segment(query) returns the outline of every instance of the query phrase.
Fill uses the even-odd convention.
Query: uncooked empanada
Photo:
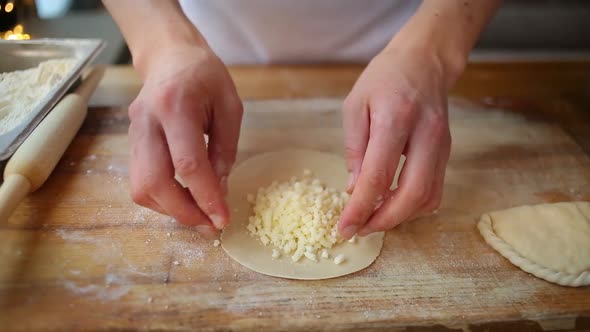
[[[560,203],[516,207],[484,214],[479,221],[478,227],[486,242],[511,262],[523,270],[548,281],[562,285],[576,287],[590,285],[590,202],[564,202]]]

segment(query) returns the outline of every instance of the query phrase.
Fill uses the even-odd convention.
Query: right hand
[[[193,226],[203,235],[213,238],[229,221],[229,211],[224,199],[227,188],[227,177],[235,159],[242,115],[242,104],[234,85],[224,65],[207,46],[182,45],[171,47],[161,47],[155,45],[148,64],[140,69],[144,84],[138,96],[129,107],[130,174],[131,194],[134,201],[138,204],[174,218],[182,224]],[[175,179],[175,173],[185,182],[188,188],[183,188]],[[204,138],[205,133],[210,137],[208,147]]]

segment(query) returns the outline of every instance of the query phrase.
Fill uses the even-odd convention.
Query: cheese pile
[[[35,109],[44,97],[49,94],[53,87],[64,78],[67,73],[72,69],[75,63],[76,59],[56,59],[43,62],[36,67],[24,70],[2,73],[0,73],[0,134],[3,134],[13,129],[25,120]]]
[[[259,189],[256,195],[249,194],[247,198],[253,209],[253,214],[249,219],[248,230],[251,236],[256,237],[266,246],[270,244],[274,247],[273,252],[273,258],[279,258],[281,254],[290,255],[293,261],[298,262],[302,257],[315,262],[320,258],[330,258],[327,250],[345,240],[338,235],[337,224],[341,213],[349,198],[347,193],[328,188],[318,179],[311,176],[310,170],[305,170],[302,178],[293,177],[290,181],[280,183],[274,182],[268,187]],[[344,258],[340,257],[337,264],[341,263]]]

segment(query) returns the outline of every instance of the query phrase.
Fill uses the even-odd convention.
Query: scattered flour
[[[108,173],[119,178],[124,177],[122,176],[126,177],[130,174],[129,173],[128,167],[125,160],[111,160],[106,169]]]
[[[130,289],[130,286],[125,286],[125,285],[113,287],[104,286],[102,285],[92,284],[81,286],[74,282],[69,280],[64,280],[64,287],[70,291],[74,293],[80,294],[89,295],[97,299],[107,301],[114,301],[119,299],[128,293]]]
[[[133,228],[145,235],[143,243],[150,250],[157,250],[163,257],[162,262],[172,262],[172,267],[166,264],[156,265],[145,265],[134,259],[130,254],[126,239],[109,230],[101,234],[84,230],[56,229],[55,233],[64,240],[72,244],[89,244],[95,247],[89,251],[86,258],[88,262],[105,268],[104,279],[99,282],[94,281],[89,284],[83,277],[83,271],[73,266],[63,278],[62,283],[63,287],[73,293],[90,297],[104,301],[112,301],[117,300],[126,295],[139,278],[158,283],[168,283],[170,276],[170,270],[173,266],[188,269],[201,266],[206,254],[201,248],[209,245],[209,243],[189,229],[169,223],[169,218],[160,215],[145,208],[134,206],[131,213],[124,217],[111,219],[114,227],[124,224]],[[102,214],[110,209],[100,208],[97,212],[97,218],[101,218]]]
[[[164,245],[163,245],[165,253],[173,258],[173,263],[175,266],[182,265],[187,268],[190,268],[202,262],[204,259],[205,254],[200,248],[201,246],[205,246],[206,242],[198,240],[196,241],[188,241],[181,239],[167,239]]]
[[[104,242],[99,238],[94,236],[90,236],[86,235],[86,232],[82,231],[73,231],[62,229],[57,229],[56,232],[61,238],[67,241],[74,242],[82,242],[93,243],[99,245]]]

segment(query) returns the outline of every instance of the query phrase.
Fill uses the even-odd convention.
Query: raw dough
[[[248,193],[256,193],[258,188],[268,186],[274,181],[286,181],[292,177],[301,175],[304,169],[309,169],[328,186],[341,190],[345,190],[348,177],[348,173],[343,159],[331,154],[308,150],[287,150],[283,151],[265,153],[246,160],[233,170],[228,180],[228,202],[232,216],[232,220],[229,226],[225,228],[222,234],[222,245],[227,254],[242,265],[257,272],[271,276],[307,280],[332,278],[352,273],[363,269],[370,265],[377,257],[381,251],[384,233],[376,233],[356,240],[355,243],[345,242],[331,249],[331,259],[321,259],[316,263],[305,259],[295,263],[287,256],[276,259],[272,259],[272,246],[265,247],[257,238],[250,236],[246,228],[251,211],[251,207],[246,198]],[[333,258],[341,254],[347,258],[343,263],[338,265],[334,263]]]
[[[522,206],[484,214],[481,219],[478,226],[480,231],[486,242],[514,264],[523,270],[545,280],[566,286],[579,286],[590,285],[590,202],[565,202],[564,203],[544,204],[529,206]]]

